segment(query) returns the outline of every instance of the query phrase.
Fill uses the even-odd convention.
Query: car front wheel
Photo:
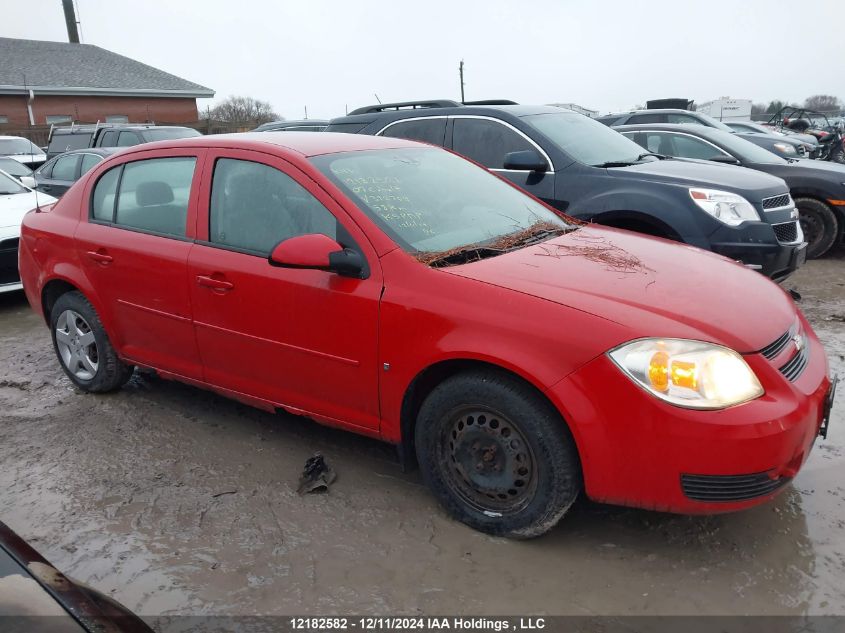
[[[74,291],[60,296],[51,310],[51,330],[54,348],[60,363],[67,376],[81,389],[88,392],[107,392],[119,388],[132,376],[133,368],[119,359],[97,314],[90,302],[81,293]]]
[[[574,502],[581,487],[581,470],[577,451],[568,429],[556,410],[532,388],[517,378],[499,371],[480,371],[459,374],[447,379],[432,391],[421,406],[415,431],[417,456],[424,478],[440,502],[453,517],[480,531],[515,538],[529,538],[541,535],[553,527]]]
[[[807,257],[811,259],[823,256],[834,244],[839,233],[839,225],[836,215],[827,204],[812,198],[795,198],[795,204],[799,212],[799,219],[805,239],[808,243],[807,252]]]

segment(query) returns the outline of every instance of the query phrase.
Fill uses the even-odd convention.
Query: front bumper
[[[677,408],[656,398],[627,378],[606,355],[601,355],[548,391],[571,427],[581,457],[586,494],[595,501],[689,514],[707,514],[740,510],[770,500],[799,472],[821,430],[831,385],[825,351],[805,323],[809,348],[808,363],[793,383],[759,353],[745,356],[767,392],[756,400],[719,411],[705,411]]]
[[[721,255],[738,261],[760,272],[775,281],[783,281],[800,267],[806,260],[806,242],[790,243],[782,243],[778,241],[771,224],[760,222],[749,222],[737,227],[722,226],[710,236],[711,250]]]

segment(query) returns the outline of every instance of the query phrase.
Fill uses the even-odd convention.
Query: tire
[[[843,141],[838,142],[839,147],[833,149],[831,154],[830,161],[840,164],[845,164],[845,147],[843,147]]]
[[[86,392],[101,393],[116,390],[126,383],[131,376],[134,368],[124,363],[119,359],[97,314],[90,302],[79,292],[73,291],[61,295],[52,308],[50,317],[51,335],[58,360],[65,373],[76,386]]]
[[[434,389],[423,402],[416,422],[415,437],[417,457],[424,480],[450,515],[473,528],[492,535],[523,539],[540,536],[555,526],[575,500],[581,488],[581,469],[578,454],[568,428],[555,409],[529,386],[518,379],[503,372],[491,370],[462,373],[448,378]]]
[[[827,204],[812,198],[796,198],[795,203],[799,213],[799,217],[802,230],[808,243],[807,256],[810,259],[818,258],[827,253],[834,244],[839,234],[839,224],[837,216]]]

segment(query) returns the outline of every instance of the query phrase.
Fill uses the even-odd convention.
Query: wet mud
[[[581,499],[556,529],[541,539],[518,543],[484,536],[445,517],[415,473],[403,474],[389,446],[286,415],[271,415],[200,390],[138,373],[121,392],[104,396],[87,395],[74,389],[58,368],[46,329],[19,292],[0,296],[0,517],[62,571],[109,594],[140,614],[220,614],[235,615],[307,613],[412,614],[470,613],[475,614],[845,614],[845,388],[839,390],[829,440],[819,441],[797,479],[772,503],[742,513],[705,517],[686,517],[599,505]],[[834,370],[845,377],[845,251],[809,264],[785,285],[802,293],[801,305],[825,345]],[[296,487],[306,459],[320,451],[338,474],[328,493],[299,496]]]

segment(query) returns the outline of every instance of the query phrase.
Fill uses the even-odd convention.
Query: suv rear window
[[[48,150],[49,154],[56,154],[71,150],[87,148],[90,146],[92,132],[86,132],[80,133],[60,134],[54,133],[49,143]]]
[[[400,121],[391,125],[381,133],[382,136],[420,141],[437,145],[441,147],[445,145],[445,137],[447,121],[446,117],[419,119]]]

